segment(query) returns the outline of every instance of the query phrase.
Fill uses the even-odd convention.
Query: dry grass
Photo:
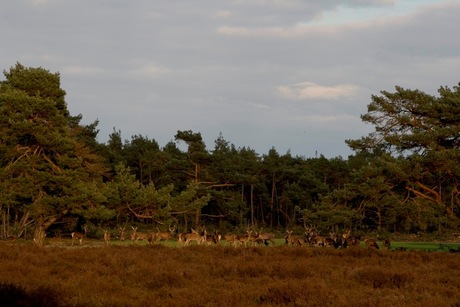
[[[66,248],[58,247],[38,248],[29,244],[14,244],[2,242],[0,246],[0,304],[7,306],[254,306],[452,306],[460,304],[460,257],[459,253],[374,251],[359,248],[343,250],[316,248],[273,247],[237,248],[218,246],[193,246],[182,248],[167,247],[163,245],[143,246],[115,246]]]

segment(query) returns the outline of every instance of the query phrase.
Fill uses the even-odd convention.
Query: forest
[[[223,232],[249,226],[282,231],[308,225],[323,231],[350,229],[357,233],[374,233],[384,236],[391,233],[442,233],[458,231],[460,214],[459,188],[460,168],[460,84],[451,88],[441,85],[436,96],[396,86],[394,92],[384,91],[371,96],[366,114],[361,115],[361,120],[374,126],[374,132],[359,139],[344,140],[354,152],[348,157],[326,158],[322,155],[314,157],[293,156],[288,152],[280,155],[274,147],[266,153],[258,153],[249,147],[237,147],[225,140],[222,134],[215,140],[213,148],[206,148],[200,133],[195,131],[177,131],[173,140],[162,147],[152,138],[135,134],[128,140],[122,139],[121,131],[114,129],[106,143],[97,142],[98,121],[82,125],[83,115],[70,115],[65,98],[66,93],[60,84],[60,74],[41,68],[26,67],[17,63],[4,73],[4,80],[0,82],[0,238],[5,240],[23,238],[42,244],[45,237],[80,231],[87,225],[95,229],[116,229],[121,225],[136,225],[142,228],[167,230],[172,224],[182,231],[203,226]]]

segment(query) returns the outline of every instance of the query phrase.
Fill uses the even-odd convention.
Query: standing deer
[[[324,246],[327,247],[332,247],[336,248],[338,247],[337,242],[337,234],[333,232],[330,232],[330,236],[325,238],[324,239]]]
[[[264,241],[259,237],[259,233],[254,234],[251,232],[248,237],[248,242],[249,242],[254,246],[264,243]]]
[[[104,229],[104,240],[106,245],[108,245],[111,237],[111,233],[108,231],[110,230]]]
[[[206,240],[205,240],[208,245],[213,244],[219,244],[219,243],[221,239],[221,235],[217,233],[219,232],[216,229],[214,232],[210,233],[206,233]]]
[[[296,235],[292,235],[292,233],[293,231],[286,230],[285,241],[285,245],[296,246],[302,246],[305,242],[303,239]]]
[[[74,245],[74,241],[77,240],[78,240],[80,245],[82,245],[83,239],[86,236],[87,232],[87,227],[85,226],[82,228],[84,229],[84,233],[78,232],[73,232],[71,233],[72,241],[72,246]]]
[[[349,228],[348,230],[342,233],[342,237],[344,240],[348,240],[349,236],[350,238],[351,231]]]
[[[205,241],[206,236],[206,232],[205,230],[201,233],[197,232],[196,230],[192,229],[192,232],[187,234],[186,233],[185,240],[186,238],[185,245],[190,245],[192,241],[195,241],[199,245]]]
[[[157,232],[155,235],[155,240],[156,242],[165,241],[172,239],[174,235],[175,229],[175,227],[169,227],[169,232],[161,232],[159,228],[157,226]]]
[[[146,233],[140,232],[137,231],[138,227],[134,227],[132,226],[131,240],[134,244],[135,243],[140,240],[143,240],[149,243],[151,242],[151,237],[150,235]]]
[[[224,240],[228,243],[234,247],[236,247],[238,243],[237,236],[238,235],[232,234],[228,234],[224,235]]]
[[[247,234],[237,235],[236,235],[235,239],[240,243],[246,247],[251,238],[252,232],[248,227],[246,233]]]
[[[304,234],[305,240],[305,242],[309,244],[311,246],[319,246],[324,247],[326,238],[318,234],[314,227],[309,226],[309,227],[304,226],[305,230]]]
[[[179,233],[178,236],[178,244],[179,246],[183,246],[186,242],[186,233]]]
[[[271,245],[275,245],[275,236],[271,233],[263,233],[261,228],[261,232],[257,233],[257,235],[258,239],[262,241],[264,244],[264,245],[268,246],[270,241],[273,244]]]
[[[125,227],[119,227],[119,232],[117,238],[121,241],[125,241]]]
[[[309,244],[313,246],[322,247],[324,247],[325,246],[325,242],[326,238],[320,235],[315,231],[312,231],[310,234]]]

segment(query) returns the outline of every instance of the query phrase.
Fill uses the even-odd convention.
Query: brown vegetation
[[[168,247],[160,244],[120,246],[100,244],[98,248],[90,245],[61,248],[49,246],[40,248],[28,243],[0,242],[0,301],[3,305],[40,306],[271,306],[453,306],[460,303],[460,269],[459,254],[435,252],[402,252],[361,248],[339,249],[276,247],[262,247],[235,248],[228,246],[193,246],[178,248]]]

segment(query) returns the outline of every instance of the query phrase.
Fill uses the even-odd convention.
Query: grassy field
[[[454,251],[460,251],[460,243],[448,243],[426,242],[391,242],[391,249],[395,250],[399,249],[411,251],[428,251],[426,252],[435,251],[443,252]],[[114,241],[110,242],[111,245],[120,246],[128,246],[133,245],[131,241]],[[170,247],[178,247],[177,241],[172,240],[165,242],[161,242],[162,245]],[[102,242],[99,240],[94,240],[90,241],[86,241],[86,245],[102,245]],[[60,240],[60,246],[71,246],[71,241],[67,240]],[[275,246],[279,247],[284,245],[284,239],[275,239],[276,244]],[[139,241],[136,245],[142,246],[147,245],[147,242]],[[365,243],[361,241],[361,247],[365,249]],[[225,241],[223,241],[219,244],[225,246],[227,245]],[[380,242],[377,243],[383,250],[383,244]]]
[[[173,248],[175,241],[149,246],[142,244],[135,245],[125,242],[113,242],[107,247],[99,241],[85,241],[83,246],[72,246],[68,239],[39,248],[28,242],[0,242],[0,306],[7,306],[458,306],[460,302],[460,253],[432,252],[413,250],[401,251],[371,250],[361,247],[337,250],[331,248],[265,247],[236,248],[224,246],[196,246]],[[429,243],[419,244],[413,248],[430,249]]]

